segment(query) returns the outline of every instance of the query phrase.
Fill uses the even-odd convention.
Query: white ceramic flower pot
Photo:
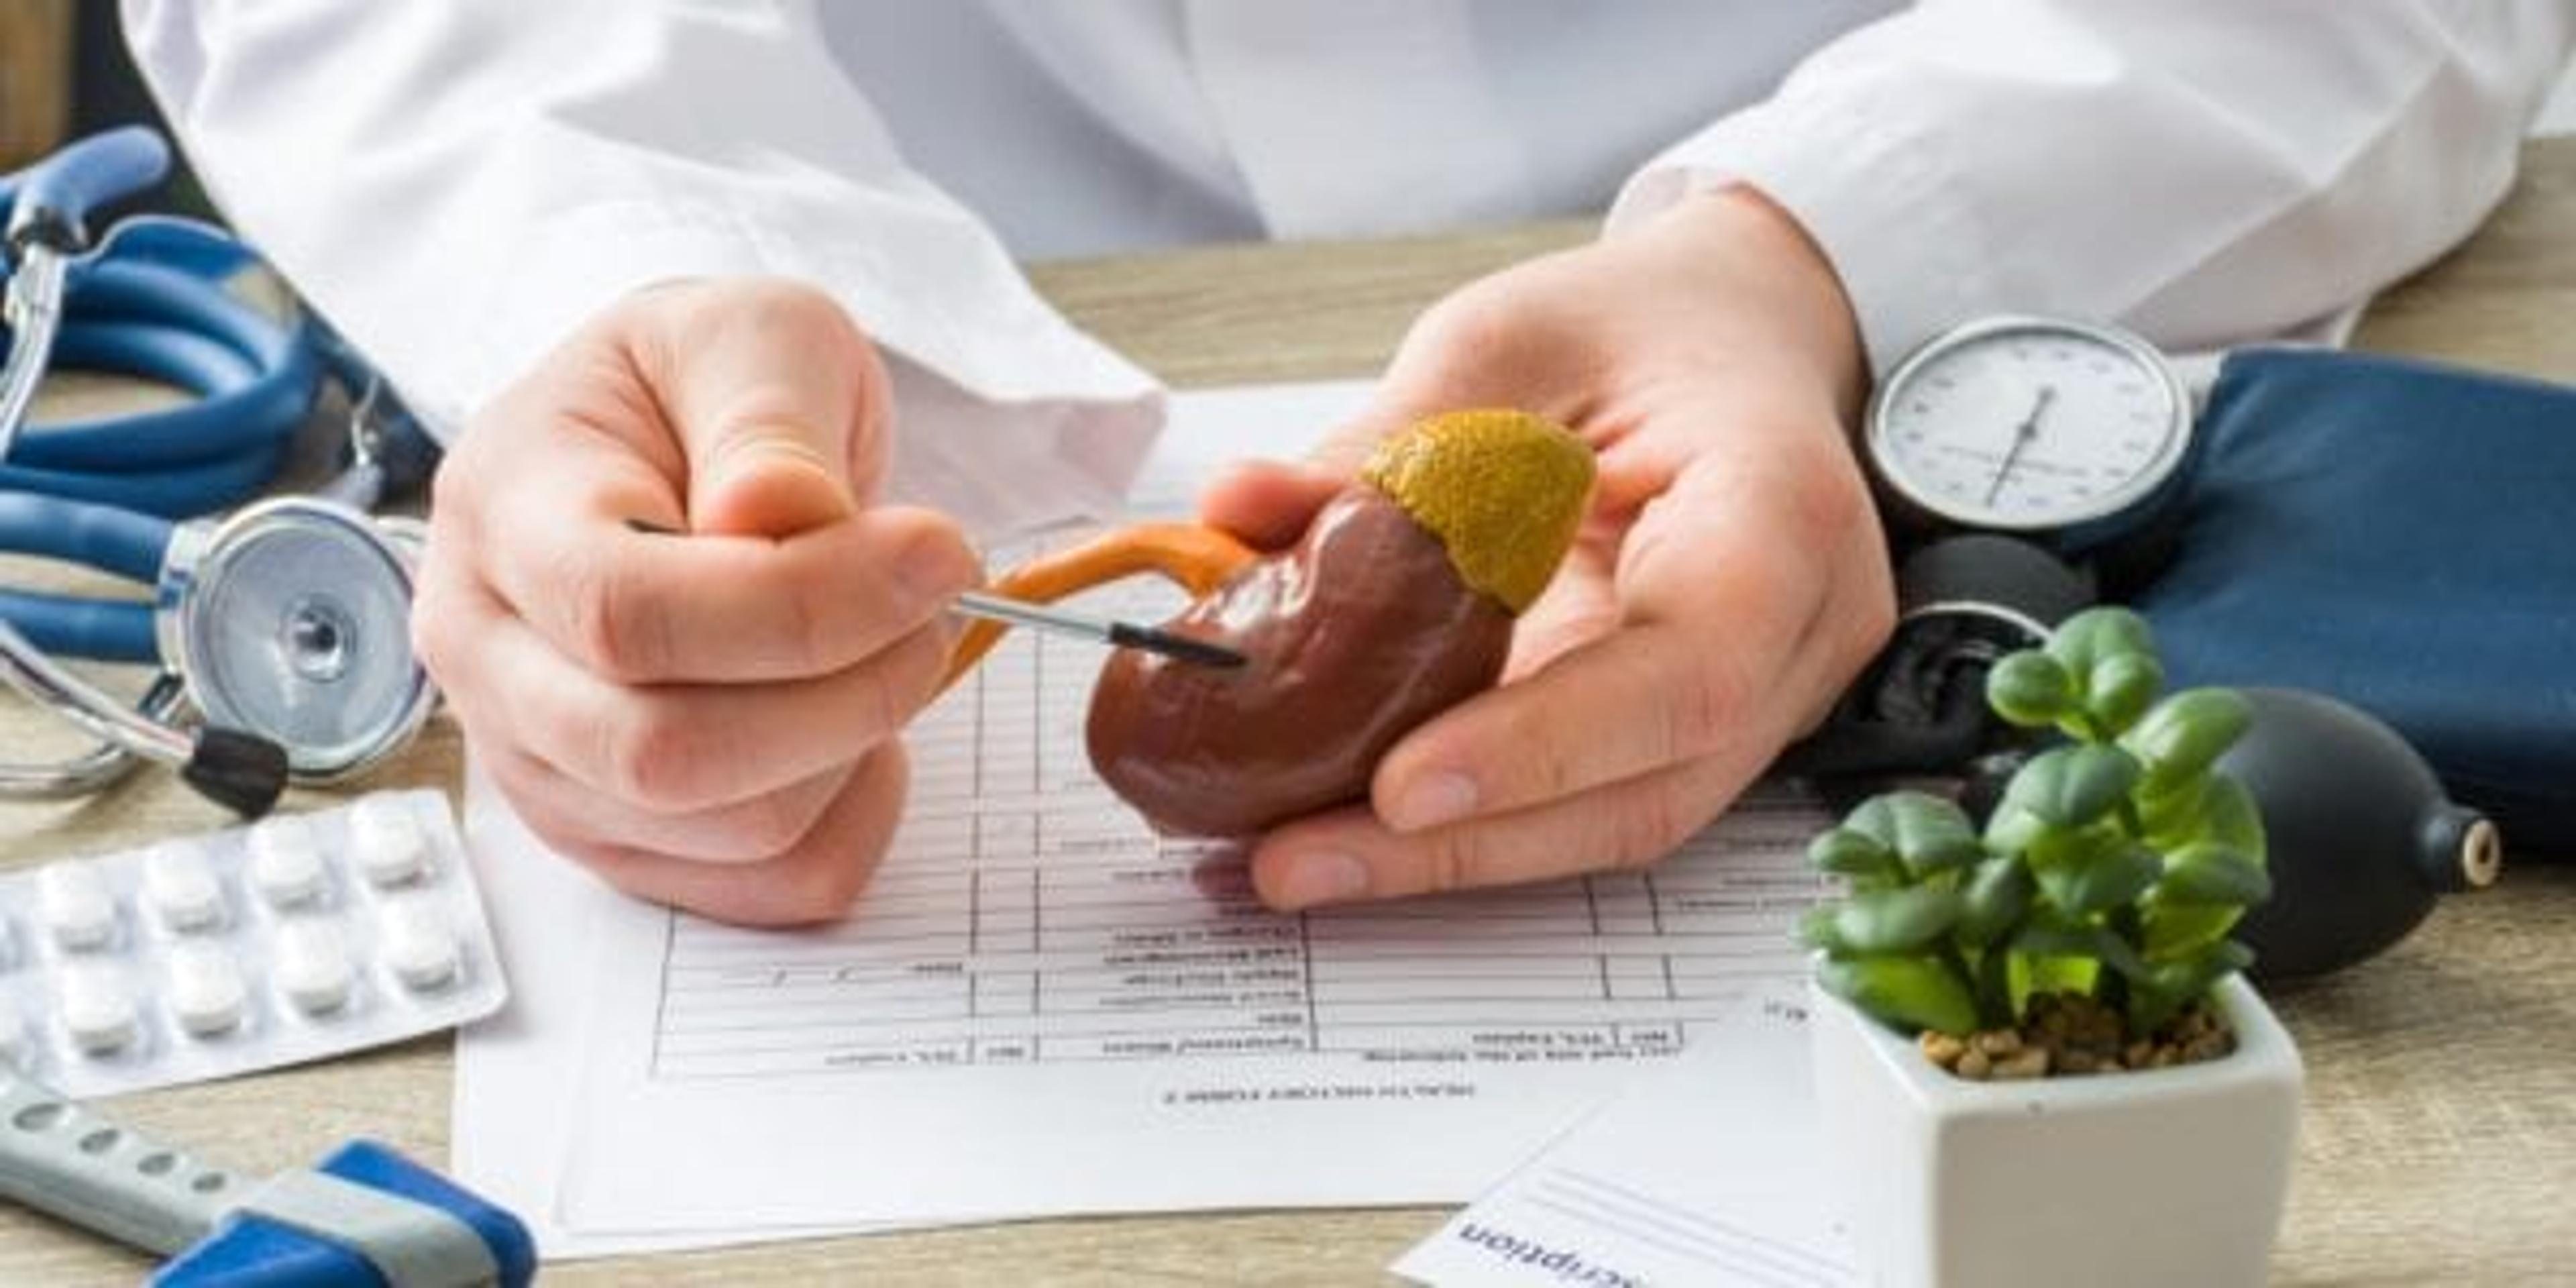
[[[2233,975],[2216,992],[2239,1040],[2236,1051],[2218,1060],[2169,1069],[2011,1082],[1964,1081],[1930,1063],[1911,1042],[1816,986],[1811,1035],[1831,1190],[1843,1200],[1856,1244],[1879,1284],[1993,1288],[2027,1285],[2190,1285],[2201,1288],[2262,1284],[2287,1189],[2295,1141],[2303,1065],[2288,1035],[2251,987]]]

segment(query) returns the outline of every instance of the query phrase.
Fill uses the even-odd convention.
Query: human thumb
[[[759,280],[705,284],[674,319],[662,390],[665,409],[686,459],[686,506],[692,532],[783,538],[847,518],[876,491],[886,455],[887,376],[871,345],[829,296],[794,283]]]
[[[809,425],[769,422],[728,429],[705,456],[691,460],[688,511],[693,532],[782,538],[835,522],[854,513],[858,505],[844,476],[823,454]]]

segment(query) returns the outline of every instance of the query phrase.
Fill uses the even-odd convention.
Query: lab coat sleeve
[[[688,276],[767,272],[802,279],[833,293],[888,354],[899,417],[892,490],[948,509],[985,534],[1114,506],[1161,415],[1151,379],[1066,323],[1035,295],[985,226],[906,165],[878,116],[831,60],[810,6],[797,0],[714,4],[667,0],[444,0],[414,5],[315,0],[124,0],[127,41],[210,193],[227,216],[437,425],[452,429],[585,319],[642,284]]]
[[[2520,138],[2568,54],[2576,7],[2570,0],[2350,0],[2299,4],[2241,0],[1930,0],[1828,44],[1795,69],[1772,98],[1675,145],[1629,180],[1609,218],[1613,236],[1691,192],[1742,182],[1763,192],[1797,217],[1835,265],[1854,305],[1874,369],[1883,371],[1913,345],[1959,320],[1995,312],[2034,312],[2122,321],[2177,352],[2281,335],[2343,312],[2468,234],[2510,187]]]

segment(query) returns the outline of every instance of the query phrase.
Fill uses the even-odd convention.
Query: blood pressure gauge
[[[2144,527],[2172,497],[2190,452],[2193,415],[2187,388],[2164,357],[2147,342],[2111,326],[2036,317],[2010,316],[1979,320],[1942,334],[1916,350],[1882,381],[1870,408],[1864,440],[1865,459],[1901,521],[1919,530],[2005,532],[2075,555]]]

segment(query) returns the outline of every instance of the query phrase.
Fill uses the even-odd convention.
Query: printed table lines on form
[[[1279,1052],[1446,1051],[1460,1056],[1515,1043],[1582,1049],[1670,1047],[1689,1023],[1713,1018],[1751,983],[1794,970],[1787,931],[1816,888],[1768,870],[1699,865],[1622,888],[1618,877],[1486,895],[1313,914],[1302,923],[1182,882],[1142,881],[1113,870],[966,872],[935,880],[918,874],[827,933],[785,938],[679,918],[670,939],[654,1073],[661,1077],[719,1076],[939,1064]],[[959,918],[957,900],[970,896],[972,917]]]
[[[664,940],[652,1068],[656,1078],[740,1076],[948,1064],[1301,1052],[1425,1051],[1460,1056],[1506,1047],[1570,1050],[1666,1050],[1753,981],[1795,972],[1789,929],[1823,888],[1801,859],[1818,811],[1797,797],[1757,797],[1656,870],[1283,918],[1259,907],[1228,848],[1160,839],[1094,779],[1082,754],[1081,725],[1098,650],[1017,631],[908,735],[915,767],[912,798],[891,852],[854,915],[830,928],[783,936],[674,917]],[[1150,618],[1153,613],[1120,604],[1105,611]]]

